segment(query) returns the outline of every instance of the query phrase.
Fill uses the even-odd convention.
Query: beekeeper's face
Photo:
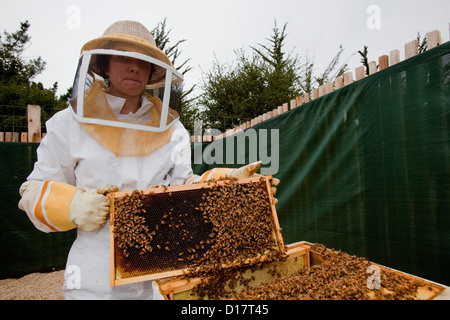
[[[130,57],[112,55],[109,62],[109,66],[107,74],[110,80],[110,88],[109,93],[116,96],[127,99],[139,96],[145,88],[148,82],[151,70],[151,65],[149,62]]]

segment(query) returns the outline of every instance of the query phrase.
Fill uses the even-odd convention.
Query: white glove
[[[110,192],[115,192],[120,189],[116,186],[104,186],[94,189],[85,191],[83,190],[77,190],[72,199],[69,210],[69,215],[72,222],[84,231],[95,231],[101,228],[108,218],[110,207],[110,199],[104,195]]]
[[[236,169],[230,169],[225,175],[225,177],[231,177],[239,179],[240,178],[245,178],[252,177],[260,167],[262,163],[261,161],[257,161],[257,162],[252,163]]]
[[[262,161],[258,161],[236,169],[221,168],[216,171],[211,177],[213,179],[217,179],[227,177],[231,177],[239,179],[240,178],[245,178],[252,177],[261,165]],[[193,174],[183,182],[187,185],[195,183],[201,181],[202,176],[194,175]],[[203,174],[209,176],[209,172],[216,170],[217,169],[212,169]]]
[[[213,172],[212,178],[216,179],[220,177],[231,177],[239,179],[240,178],[246,178],[251,177],[257,175],[256,173],[262,164],[261,160],[256,162],[252,163],[239,168],[233,169],[222,169],[214,176]],[[272,178],[271,183],[271,190],[273,197],[277,191],[277,187],[281,181],[276,178]],[[196,175],[192,175],[187,179],[186,179],[184,184],[190,184],[195,183],[200,181],[202,177]],[[274,198],[275,205],[278,201],[278,199]],[[208,170],[205,174],[209,174]]]

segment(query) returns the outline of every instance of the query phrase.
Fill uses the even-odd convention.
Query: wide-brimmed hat
[[[163,62],[173,68],[171,61],[163,51],[157,47],[154,38],[148,29],[140,23],[135,21],[123,20],[125,21],[118,21],[107,28],[103,35],[86,43],[82,48],[81,52],[97,49],[113,49],[117,50],[138,52],[147,55]],[[150,78],[148,84],[149,87],[153,87],[155,88],[164,86],[166,69],[156,65],[154,65],[155,69]],[[94,73],[100,74],[96,68],[96,62],[95,59],[91,62],[90,67]]]

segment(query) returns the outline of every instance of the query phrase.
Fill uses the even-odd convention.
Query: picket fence
[[[366,77],[366,70],[364,66],[360,66],[354,69],[354,74],[350,71],[318,88],[313,90],[311,96],[307,94],[302,95],[295,98],[274,109],[256,117],[234,128],[230,129],[225,132],[215,136],[209,135],[195,136],[191,136],[191,142],[211,142],[228,137],[250,128],[279,115],[301,106],[309,101],[320,97],[349,84]],[[368,63],[369,76],[378,71],[383,70],[400,62],[400,51],[396,49],[389,52],[389,55],[383,55],[378,58],[378,67],[376,61],[372,61]],[[435,30],[427,33],[427,49],[435,48],[441,44],[441,34],[439,30]],[[418,54],[418,50],[419,44],[417,38],[405,44],[404,53],[404,60],[408,59]]]

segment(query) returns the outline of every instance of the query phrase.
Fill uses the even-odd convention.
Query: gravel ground
[[[47,273],[36,273],[30,274],[18,279],[6,279],[0,280],[0,300],[64,300],[64,294],[62,290],[62,286],[64,281],[64,270]]]

